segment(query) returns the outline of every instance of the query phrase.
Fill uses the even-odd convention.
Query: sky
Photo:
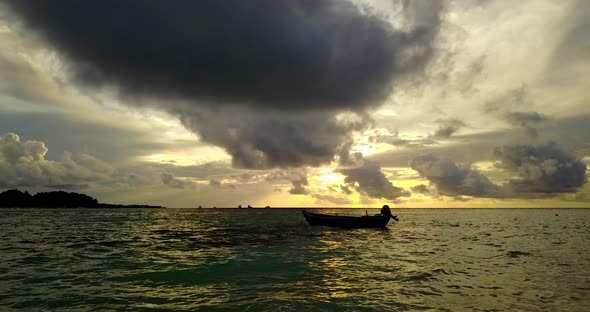
[[[238,207],[380,207],[385,203],[399,208],[524,207],[589,207],[590,121],[590,1],[527,0],[523,1],[435,0],[348,0],[156,1],[0,0],[0,191],[15,188],[32,192],[62,190],[84,193],[108,203],[163,205],[169,207]]]

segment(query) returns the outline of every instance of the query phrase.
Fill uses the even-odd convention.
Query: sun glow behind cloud
[[[325,183],[333,183],[331,184],[338,183],[342,183],[344,179],[344,176],[338,173],[333,172],[333,168],[323,168],[325,169],[321,169],[319,173],[321,175],[316,179],[319,181]]]
[[[354,84],[334,89],[345,95],[346,109],[341,109],[337,92],[306,98],[304,92],[289,93],[290,77],[276,76],[277,88],[288,87],[268,97],[253,84],[244,97],[228,97],[221,85],[197,90],[171,85],[169,90],[125,78],[135,73],[124,67],[111,69],[122,75],[105,81],[100,88],[72,77],[80,69],[48,41],[42,41],[35,31],[15,22],[17,14],[0,14],[0,43],[7,48],[0,51],[0,72],[6,79],[0,83],[0,136],[12,131],[26,140],[42,141],[49,149],[46,159],[60,162],[64,149],[75,155],[88,154],[114,167],[110,182],[90,181],[88,191],[121,198],[108,188],[124,187],[170,202],[156,202],[169,206],[193,205],[195,196],[216,206],[238,202],[240,196],[258,205],[372,207],[388,201],[404,207],[431,206],[457,207],[546,206],[580,206],[590,201],[588,185],[577,183],[573,189],[552,176],[526,176],[528,168],[545,168],[529,159],[530,165],[511,170],[494,157],[494,148],[510,145],[542,146],[549,140],[561,144],[557,156],[535,155],[567,167],[558,156],[571,154],[589,164],[590,150],[583,120],[590,111],[585,80],[590,63],[575,29],[587,26],[585,2],[524,1],[520,3],[456,1],[443,2],[439,12],[434,2],[423,8],[417,0],[406,13],[400,3],[355,1],[361,10],[396,19],[390,23],[411,37],[412,25],[422,23],[434,31],[429,36],[413,38],[415,45],[430,52],[413,60],[424,65],[381,73],[393,81],[390,95],[375,96]],[[429,153],[447,161],[448,168],[465,168],[458,182],[448,175],[442,183],[435,174],[424,178],[409,166],[413,159]],[[472,193],[475,181],[508,189],[514,180],[539,186],[548,191],[529,194],[511,193],[515,198],[480,198]],[[350,20],[373,31],[367,33],[355,26],[365,45],[379,38],[382,25],[348,10],[342,17],[329,10],[320,12],[345,24]],[[341,82],[341,71],[311,63],[332,82]],[[340,46],[337,30],[328,29],[324,40],[312,44]],[[315,53],[312,45],[300,51],[294,40],[295,52],[310,53],[294,61],[306,62]],[[166,65],[152,77],[179,78]],[[292,173],[276,181],[267,176],[274,170]],[[401,52],[376,40],[373,46],[394,53]],[[235,87],[244,86],[232,77],[217,77]],[[376,83],[389,90],[389,79],[377,79]],[[179,100],[169,96],[177,92],[190,96]],[[447,187],[450,194],[442,195],[436,187]],[[351,55],[341,54],[345,61],[357,60]],[[349,183],[342,168],[357,169],[349,172]],[[362,180],[362,174],[373,175],[374,180]],[[375,60],[391,66],[389,58]],[[531,123],[527,116],[542,116]],[[293,99],[310,100],[293,105]],[[376,197],[381,192],[390,199]],[[269,36],[268,47],[275,47]],[[187,48],[199,50],[199,44]],[[344,53],[352,49],[335,49]],[[264,65],[266,59],[255,60]],[[140,88],[149,85],[155,90]]]

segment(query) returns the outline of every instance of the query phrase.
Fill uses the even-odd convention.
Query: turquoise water
[[[248,209],[214,210],[204,209],[70,210],[2,209],[0,215],[0,311],[24,310],[33,311],[175,311],[180,310],[213,311],[502,311],[590,311],[590,210],[572,209],[531,209],[395,210],[401,221],[389,223],[389,230],[343,230],[309,226],[302,222],[300,210],[290,209]],[[317,210],[345,214],[361,214],[365,210]]]

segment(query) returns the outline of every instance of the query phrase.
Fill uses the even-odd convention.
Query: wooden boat
[[[314,213],[303,210],[302,212],[307,222],[311,225],[318,225],[345,228],[385,228],[391,218],[398,220],[397,217],[390,214],[383,214],[359,216],[343,216]]]

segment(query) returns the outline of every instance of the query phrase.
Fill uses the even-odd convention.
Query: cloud
[[[354,144],[355,143],[353,138],[349,136],[350,137],[346,138],[342,144],[342,147],[338,155],[339,163],[341,165],[346,166],[355,164],[358,160],[362,159],[362,154],[360,153],[351,153],[351,150]]]
[[[306,187],[309,183],[307,177],[303,176],[298,179],[291,181],[292,185],[292,187],[289,191],[290,194],[301,195],[305,195],[309,193],[310,191]]]
[[[331,162],[337,155],[351,147],[346,144],[353,131],[360,131],[366,128],[370,123],[368,116],[347,115],[343,117],[339,115],[335,116],[329,113],[305,113],[290,115],[277,114],[270,112],[253,112],[249,110],[227,109],[219,109],[214,112],[206,109],[193,108],[183,112],[180,117],[184,125],[195,132],[200,134],[201,141],[223,147],[232,157],[232,165],[237,168],[267,169],[277,167],[297,167],[306,165],[317,166]]]
[[[9,133],[0,138],[0,188],[33,187],[72,189],[80,189],[88,187],[92,183],[109,180],[115,169],[107,164],[89,155],[83,154],[74,159],[72,154],[68,152],[64,153],[62,161],[51,161],[44,158],[48,150],[43,142],[35,141],[21,142],[19,136],[13,133]]]
[[[384,167],[406,167],[418,156],[429,154],[435,155],[439,158],[451,159],[461,163],[472,163],[480,161],[494,161],[494,148],[499,146],[520,144],[530,142],[530,137],[523,137],[521,129],[502,128],[498,130],[476,133],[455,135],[453,144],[442,144],[413,149],[397,149],[367,156],[371,160],[379,162]],[[547,118],[547,121],[539,123],[538,129],[545,139],[556,141],[564,148],[571,151],[577,155],[590,155],[590,147],[587,143],[590,138],[590,114],[580,114],[579,115],[566,118]]]
[[[291,184],[291,187],[288,192],[291,194],[300,195],[305,195],[310,193],[310,190],[308,188],[309,182],[307,177],[307,173],[305,169],[293,169],[289,170],[274,170],[269,172],[266,176],[265,180],[269,183],[275,186],[275,191],[281,192],[281,188],[276,186],[277,183],[283,185],[287,183],[287,182]]]
[[[78,79],[88,85],[115,85],[124,93],[139,95],[164,95],[203,99],[221,105],[229,103],[245,103],[266,108],[293,109],[357,108],[376,103],[388,94],[393,77],[400,72],[419,67],[432,49],[430,43],[439,23],[440,2],[423,1],[405,3],[404,7],[409,25],[405,30],[396,30],[386,21],[362,11],[353,3],[345,1],[225,1],[184,1],[170,5],[154,0],[140,2],[111,0],[93,2],[64,0],[51,2],[22,0],[4,0],[24,21],[26,26],[38,32],[68,58]]]
[[[503,167],[511,171],[517,172],[521,179],[514,179],[510,181],[511,185],[515,192],[543,192],[548,193],[573,192],[587,182],[586,173],[586,164],[578,159],[555,142],[549,142],[539,145],[511,145],[495,149],[494,154],[501,162]]]
[[[590,64],[588,56],[590,53],[590,46],[585,39],[590,28],[590,7],[585,0],[577,0],[569,2],[568,12],[562,22],[559,34],[562,35],[551,56],[551,59],[547,67],[547,72],[543,77],[551,82],[550,83],[570,86],[573,84],[585,86],[583,77],[587,75]]]
[[[181,180],[177,178],[172,174],[165,172],[161,174],[162,183],[172,188],[176,188],[183,189],[190,185],[185,181]]]
[[[331,204],[342,205],[351,204],[354,202],[350,200],[351,199],[331,195],[325,194],[314,194],[313,197],[314,198],[321,204],[327,204],[325,203]]]
[[[221,187],[222,184],[221,181],[220,181],[216,179],[210,179],[209,181],[209,185],[215,187]]]
[[[441,1],[417,1],[403,2],[400,19],[406,24],[397,26],[347,1],[214,1],[184,1],[171,5],[153,0],[140,1],[55,1],[3,0],[22,19],[24,27],[38,33],[58,50],[67,62],[74,83],[80,86],[95,88],[107,87],[115,89],[133,105],[151,105],[179,117],[187,128],[198,134],[203,142],[222,147],[231,155],[234,167],[259,169],[326,164],[344,150],[345,155],[353,131],[363,130],[370,124],[364,113],[381,104],[390,93],[395,82],[407,76],[419,74],[432,56],[434,39],[439,31]],[[357,117],[356,122],[342,122],[339,114],[346,111]]]
[[[396,130],[393,134],[381,134],[380,132],[376,132],[376,134],[368,137],[369,142],[380,143],[384,143],[392,145],[397,147],[412,148],[421,148],[426,146],[439,144],[430,137],[421,139],[412,139],[402,138]]]
[[[430,192],[427,185],[421,185],[423,184],[419,185],[418,185],[411,188],[412,192],[414,192],[420,194],[430,194]]]
[[[198,187],[198,183],[194,182],[191,178],[195,178],[206,179],[209,186],[219,189],[224,188],[235,189],[236,185],[226,183],[219,177],[224,176],[228,176],[227,171],[218,164],[212,163],[198,166],[157,166],[162,170],[167,170],[161,173],[161,178],[163,183],[171,188],[188,189],[195,189]],[[181,174],[181,178],[180,178],[173,173]],[[218,174],[221,172],[226,172],[226,174]],[[206,169],[212,170],[207,173]]]
[[[514,125],[527,126],[525,125],[539,123],[546,120],[545,116],[536,112],[509,112],[504,115],[504,118],[510,123]]]
[[[296,180],[300,179],[307,176],[306,170],[302,169],[294,169],[286,170],[274,169],[276,170],[269,171],[266,175],[265,180],[271,183],[278,182],[282,182]]]
[[[6,96],[12,99],[15,99],[18,104],[10,109],[14,111],[38,111],[40,107],[33,107],[37,103],[43,103],[45,109],[63,107],[67,106],[68,98],[64,94],[54,76],[42,70],[39,65],[34,62],[33,57],[26,53],[28,47],[23,41],[25,36],[9,28],[7,32],[0,32],[0,44],[7,48],[0,50],[0,71],[3,77],[2,85],[0,83],[0,96]],[[5,18],[1,1],[0,2],[0,24],[1,26],[4,18]]]
[[[478,88],[475,86],[476,82],[482,75],[485,71],[485,63],[488,57],[484,54],[472,61],[468,62],[466,67],[461,71],[457,74],[456,81],[456,88],[460,91],[462,95],[468,96],[475,93],[479,92]]]
[[[523,83],[520,87],[510,89],[505,92],[499,96],[488,101],[484,103],[483,108],[484,113],[497,113],[512,110],[516,108],[520,109],[524,107],[531,107],[534,103],[531,98],[530,89],[527,85]]]
[[[355,186],[360,194],[375,198],[396,199],[403,196],[409,196],[410,194],[402,188],[397,187],[393,185],[381,170],[381,168],[376,162],[365,160],[363,160],[362,164],[356,167],[336,169],[338,170],[335,170],[345,176],[344,182],[349,186]],[[346,194],[348,187],[341,188]]]
[[[536,112],[509,112],[504,114],[504,119],[509,123],[513,125],[521,127],[525,129],[530,138],[535,139],[538,137],[538,133],[537,129],[534,125],[538,124],[547,120],[545,116]]]
[[[343,193],[348,195],[352,194],[352,192],[348,186],[344,185],[340,185],[340,189]]]
[[[482,197],[497,197],[502,194],[500,187],[489,181],[487,177],[481,174],[477,171],[465,166],[461,166],[448,159],[441,159],[432,155],[424,155],[415,158],[411,164],[412,169],[416,170],[421,176],[436,185],[437,189],[443,194],[448,195],[464,195]]]
[[[62,63],[56,59],[55,54],[31,39],[29,35],[10,23],[15,17],[6,17],[10,12],[0,0],[0,46],[7,47],[0,50],[0,73],[4,80],[0,84],[0,133],[16,132],[23,137],[34,137],[52,147],[45,158],[59,160],[64,149],[76,154],[89,153],[106,161],[120,161],[148,154],[161,153],[189,142],[199,147],[197,140],[176,140],[162,139],[169,131],[171,123],[153,122],[166,115],[158,111],[134,108],[120,107],[114,99],[110,98],[107,103],[100,103],[99,96],[84,94],[65,83],[60,75]],[[177,122],[178,128],[175,132],[191,135]]]
[[[180,165],[165,163],[145,163],[153,170],[164,173],[180,181],[185,188],[198,189],[204,189],[199,187],[204,184],[208,184],[211,188],[222,189],[235,189],[239,186],[258,184],[272,179],[268,178],[268,172],[262,172],[258,170],[245,170],[232,168],[228,161],[213,161],[198,165]],[[142,171],[149,171],[145,167]],[[271,173],[276,174],[273,170]]]
[[[218,188],[223,188],[236,189],[236,186],[232,184],[227,184],[218,179],[211,179],[209,180],[209,184],[211,187]]]
[[[180,143],[176,141],[163,141],[153,138],[160,131],[155,126],[151,128],[155,131],[146,133],[132,127],[126,128],[119,123],[89,123],[64,114],[51,112],[41,113],[6,112],[2,111],[0,115],[0,134],[18,130],[19,135],[23,137],[34,137],[52,147],[45,156],[49,159],[59,159],[63,150],[68,150],[75,154],[90,153],[104,161],[113,162],[159,152],[177,147]]]
[[[465,123],[458,119],[450,118],[452,119],[439,119],[435,122],[439,124],[439,127],[436,132],[431,136],[437,138],[449,138],[461,128],[465,127]]]
[[[432,155],[425,155],[417,157],[411,162],[411,167],[421,175],[435,185],[440,192],[445,195],[463,195],[481,197],[525,198],[543,196],[548,196],[552,193],[574,192],[586,183],[586,164],[554,142],[550,142],[540,145],[508,145],[494,149],[494,157],[501,161],[501,166],[509,172],[519,174],[520,179],[511,179],[506,187],[494,184],[488,178],[477,171],[465,166],[461,166],[448,159],[441,159]],[[412,190],[419,193],[424,193],[425,187],[420,187]]]

